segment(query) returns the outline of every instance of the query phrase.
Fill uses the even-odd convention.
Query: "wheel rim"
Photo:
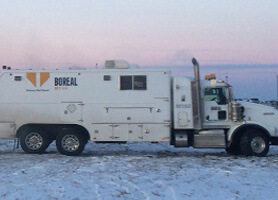
[[[69,152],[72,152],[77,150],[80,145],[79,139],[76,136],[72,135],[65,135],[62,139],[62,145],[63,149]]]
[[[266,146],[266,144],[263,138],[259,137],[254,137],[251,141],[251,147],[253,151],[254,152],[258,154],[263,152]]]
[[[32,132],[28,134],[25,139],[25,143],[28,148],[32,150],[37,150],[41,147],[43,143],[43,139],[39,133],[35,132]]]

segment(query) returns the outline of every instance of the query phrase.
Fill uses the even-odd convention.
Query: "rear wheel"
[[[243,135],[240,140],[240,148],[242,152],[245,156],[257,156],[262,157],[266,156],[269,150],[269,140],[268,136],[267,136],[258,130],[250,130],[243,134]]]
[[[56,145],[57,149],[61,154],[71,156],[75,156],[80,155],[83,151],[85,147],[86,141],[84,137],[81,133],[74,129],[65,129],[67,130],[62,130],[58,135],[56,139]]]
[[[28,127],[24,128],[26,129],[21,130],[20,135],[20,144],[23,150],[27,153],[42,153],[46,150],[49,145],[49,141],[47,133],[47,131],[39,127],[35,126],[32,126]]]

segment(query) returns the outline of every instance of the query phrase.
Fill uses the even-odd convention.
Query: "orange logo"
[[[36,87],[37,87],[37,73],[33,72],[28,72],[26,75],[27,79]],[[50,75],[50,73],[48,72],[41,72],[40,75],[40,87],[42,87],[45,82],[49,79]]]

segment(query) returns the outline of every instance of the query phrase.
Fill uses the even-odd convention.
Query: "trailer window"
[[[146,90],[147,88],[147,77],[144,75],[134,75],[132,76],[120,76],[120,90]]]
[[[134,76],[133,83],[133,89],[136,90],[146,90],[146,76],[141,76],[142,75],[138,76]]]
[[[132,76],[121,76],[120,79],[120,90],[132,90]]]

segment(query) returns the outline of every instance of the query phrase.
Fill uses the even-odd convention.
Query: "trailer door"
[[[188,78],[184,77],[175,77],[173,81],[173,111],[174,117],[173,115],[174,121],[174,128],[177,129],[191,129],[194,127],[193,120],[193,116],[192,95],[191,82]]]

